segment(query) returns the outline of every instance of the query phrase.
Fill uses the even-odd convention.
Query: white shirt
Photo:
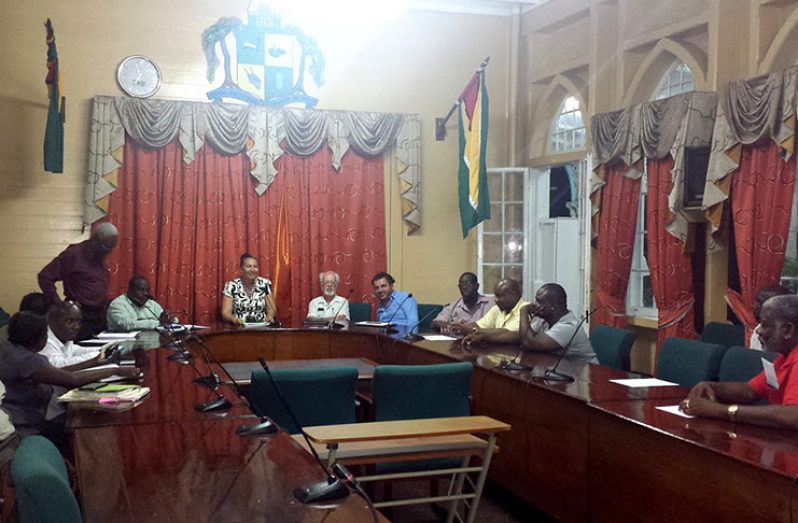
[[[39,353],[47,358],[51,365],[60,368],[83,362],[92,358],[96,358],[99,354],[99,349],[95,347],[81,347],[76,345],[71,341],[63,344],[48,326],[48,338],[44,349]]]
[[[764,349],[761,338],[760,339],[759,330],[762,324],[758,324],[753,331],[749,344],[751,346],[748,348],[755,350],[763,351]]]
[[[347,299],[337,295],[328,303],[323,296],[316,297],[309,302],[307,318],[331,318],[336,315],[341,319],[349,319],[349,304]]]

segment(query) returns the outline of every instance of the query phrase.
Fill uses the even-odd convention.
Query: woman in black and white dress
[[[223,290],[222,317],[224,321],[240,325],[247,323],[274,322],[276,317],[276,306],[273,298],[271,281],[259,276],[259,267],[257,259],[249,253],[244,253],[240,258],[240,278],[226,282]]]

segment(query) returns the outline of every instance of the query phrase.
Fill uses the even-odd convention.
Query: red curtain
[[[685,250],[685,245],[665,229],[671,217],[668,205],[668,196],[673,186],[671,172],[674,163],[672,157],[668,156],[660,160],[649,160],[647,175],[647,260],[651,277],[652,287],[658,310],[658,347],[666,337],[671,336],[686,338],[696,338],[693,307],[695,302],[692,275],[691,257]]]
[[[752,309],[756,294],[761,288],[779,284],[785,256],[795,181],[795,155],[785,162],[780,146],[771,140],[760,144],[743,146],[739,167],[731,176],[731,206],[735,240],[735,249],[739,271],[740,293],[727,288],[728,303],[747,328],[746,343],[750,338],[751,331],[755,325]]]
[[[237,277],[239,256],[247,251],[259,258],[261,275],[270,278],[277,266],[278,224],[283,201],[285,220],[281,227],[283,241],[281,276],[291,282],[277,293],[278,318],[292,326],[302,325],[310,298],[319,295],[318,272],[333,269],[341,276],[340,294],[354,290],[352,300],[360,301],[371,296],[370,276],[386,268],[383,165],[382,158],[367,159],[347,152],[338,173],[331,168],[331,154],[326,147],[309,158],[295,158],[285,153],[275,164],[280,173],[261,197],[253,190],[257,182],[250,175],[247,155],[224,156],[206,144],[189,166],[183,163],[181,147],[176,143],[153,151],[128,139],[116,191],[110,196],[108,219],[120,229],[120,244],[109,257],[112,297],[126,291],[129,277],[139,274],[149,278],[154,296],[163,306],[179,315],[181,320],[204,324],[220,320],[221,293],[224,282]]]
[[[599,220],[597,270],[597,301],[598,309],[595,315],[596,323],[619,327],[626,326],[626,308],[625,303],[633,252],[640,191],[640,180],[628,178],[622,174],[626,171],[625,165],[606,169],[606,184],[602,190],[602,200]]]

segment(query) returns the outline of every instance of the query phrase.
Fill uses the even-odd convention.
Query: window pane
[[[483,266],[483,281],[480,286],[483,293],[488,294],[493,294],[495,284],[502,279],[502,271],[501,266]]]
[[[502,261],[501,257],[503,248],[502,241],[502,236],[499,234],[483,234],[483,263],[501,263]]]
[[[523,263],[523,244],[524,238],[522,234],[505,235],[505,263]]]
[[[501,232],[502,228],[502,216],[501,211],[502,207],[501,204],[492,203],[490,206],[491,212],[491,218],[483,222],[483,231],[486,233],[497,232]]]
[[[523,189],[524,185],[522,172],[516,173],[507,173],[505,176],[505,200],[510,201],[523,201]]]
[[[574,97],[567,97],[563,102],[554,123],[549,139],[549,152],[561,152],[582,149],[585,147],[584,142],[584,123],[580,109],[578,100]]]
[[[502,174],[489,174],[487,179],[488,181],[488,188],[491,201],[500,201],[502,198]]]
[[[654,99],[661,99],[692,91],[694,90],[693,80],[693,76],[687,65],[676,61],[663,76],[654,94]]]
[[[523,204],[507,204],[505,207],[505,231],[510,232],[523,231]]]
[[[518,281],[523,289],[523,265],[509,265],[505,267],[505,278],[512,278]]]

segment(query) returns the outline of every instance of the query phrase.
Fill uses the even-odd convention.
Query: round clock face
[[[161,75],[160,71],[154,62],[149,58],[142,56],[134,55],[126,58],[120,63],[117,73],[117,80],[119,85],[125,93],[132,97],[145,98],[152,96],[159,88],[161,84]]]

